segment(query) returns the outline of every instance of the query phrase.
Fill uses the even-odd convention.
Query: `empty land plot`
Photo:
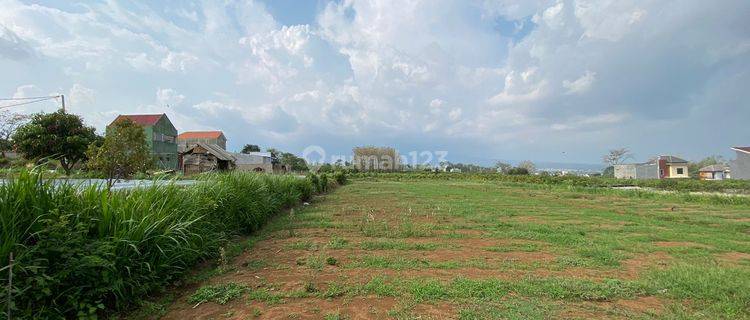
[[[532,185],[451,181],[382,182],[359,180],[275,219],[248,242],[242,241],[237,257],[224,259],[193,277],[195,281],[170,295],[166,302],[148,304],[140,314],[167,319],[382,319],[488,319],[569,318],[655,319],[690,318],[748,318],[750,311],[750,210],[747,206],[688,203],[664,196],[643,198]]]

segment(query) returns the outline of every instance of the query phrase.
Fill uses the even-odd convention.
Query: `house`
[[[672,156],[660,156],[646,163],[628,164],[620,164],[614,166],[614,177],[620,179],[661,179],[684,178],[689,178],[688,171],[688,162],[680,158]]]
[[[215,171],[222,171],[234,169],[236,160],[232,154],[215,144],[210,144],[199,142],[184,151],[180,154],[182,158],[182,170],[185,175]]]
[[[155,164],[157,168],[167,170],[173,170],[177,169],[178,161],[178,150],[176,140],[177,134],[177,130],[165,114],[134,114],[132,115],[120,115],[109,125],[123,120],[128,119],[144,128],[146,136],[146,141],[151,154],[154,158]]]
[[[735,147],[731,148],[736,152],[737,159],[730,163],[731,177],[733,179],[750,179],[750,147]]]
[[[675,178],[689,178],[688,169],[688,161],[683,159],[672,156],[661,156],[657,158],[659,173],[659,178],[661,179],[668,178],[666,179]]]
[[[722,180],[730,178],[730,169],[728,166],[721,164],[717,164],[713,165],[710,165],[699,169],[699,176],[700,180]]]
[[[181,133],[177,136],[178,150],[179,152],[183,152],[189,148],[199,143],[210,144],[217,145],[226,151],[226,144],[227,140],[222,131],[189,131]]]
[[[271,153],[267,152],[252,152],[248,153],[232,153],[236,160],[236,170],[244,171],[263,172],[271,173],[280,171],[282,168],[278,164],[276,165]]]

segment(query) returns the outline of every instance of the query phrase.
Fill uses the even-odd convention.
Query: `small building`
[[[660,179],[683,178],[689,178],[688,167],[688,161],[677,157],[671,156],[660,156],[656,161],[658,162],[659,172]]]
[[[628,164],[620,164],[614,166],[614,177],[620,179],[660,179],[683,178],[689,178],[687,161],[673,156],[660,156],[646,163]]]
[[[735,147],[731,148],[736,152],[736,159],[730,163],[731,177],[733,179],[742,179],[746,180],[750,179],[750,147]]]
[[[699,176],[700,180],[722,180],[731,178],[730,175],[730,168],[723,164],[717,164],[713,165],[710,165],[699,169]]]
[[[157,168],[165,170],[174,170],[178,168],[178,150],[176,140],[177,134],[177,130],[165,114],[134,114],[132,115],[120,115],[110,124],[126,119],[130,120],[144,128],[144,129],[149,150],[154,159],[155,164]]]
[[[274,160],[271,153],[267,152],[252,152],[248,153],[232,153],[233,157],[235,157],[236,161],[236,170],[245,171],[262,172],[271,173],[275,172],[274,167]]]
[[[181,153],[182,161],[182,170],[185,175],[216,171],[234,170],[236,160],[232,154],[226,151],[218,145],[202,143],[199,142]]]
[[[217,145],[226,151],[226,144],[227,140],[222,131],[189,131],[181,133],[177,136],[178,150],[179,152],[183,152],[189,148],[199,143],[210,144]]]
[[[387,147],[369,147],[357,147],[353,149],[353,166],[359,171],[397,171],[401,169],[401,159],[395,148]]]

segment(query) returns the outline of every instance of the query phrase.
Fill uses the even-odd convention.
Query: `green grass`
[[[208,286],[204,286],[200,288],[192,295],[188,298],[188,302],[192,304],[197,304],[207,302],[214,302],[222,305],[233,299],[237,298],[244,294],[248,289],[246,286],[235,283],[226,283],[228,284],[223,284]]]
[[[260,231],[258,246],[271,246],[275,249],[305,250],[289,254],[262,256],[267,265],[285,267],[261,272],[295,273],[302,276],[249,291],[248,299],[262,302],[262,313],[275,309],[273,314],[297,306],[300,301],[316,306],[316,311],[293,310],[299,317],[352,316],[349,311],[323,307],[358,300],[372,304],[384,318],[402,319],[437,318],[484,319],[617,318],[654,319],[750,319],[750,261],[742,254],[750,254],[750,204],[742,201],[715,201],[710,197],[697,198],[693,195],[601,190],[574,180],[508,180],[468,176],[423,178],[397,174],[363,177],[295,213],[294,217],[280,216]],[[292,241],[275,242],[284,238],[287,230],[307,229],[295,235]]]

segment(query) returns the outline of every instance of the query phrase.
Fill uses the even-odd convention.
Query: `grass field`
[[[194,273],[184,286],[146,304],[134,317],[173,319],[383,319],[527,319],[566,318],[661,319],[750,318],[750,207],[741,204],[725,205],[686,201],[670,196],[635,197],[621,193],[591,192],[546,186],[470,181],[386,181],[358,180],[274,220],[252,238],[236,242],[219,261]]]

